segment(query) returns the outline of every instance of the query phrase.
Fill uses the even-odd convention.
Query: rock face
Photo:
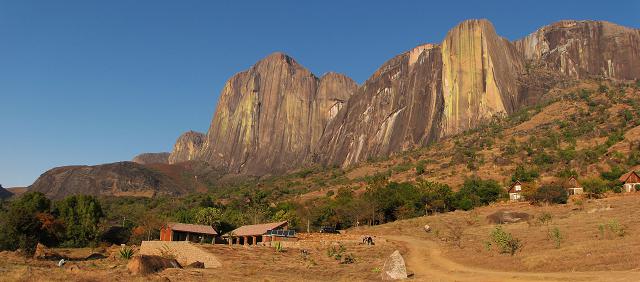
[[[44,173],[29,187],[29,191],[41,192],[51,199],[59,199],[69,195],[84,194],[97,196],[101,195],[118,196],[142,196],[151,197],[157,195],[178,195],[187,193],[188,191],[177,185],[166,175],[133,162],[121,162],[94,166],[70,166],[54,168]]]
[[[522,57],[528,61],[542,64],[546,67],[563,75],[575,78],[603,77],[616,79],[631,80],[640,78],[640,30],[630,28],[603,21],[582,21],[568,20],[558,22],[542,28],[520,40],[515,41],[514,44]]]
[[[166,152],[161,152],[163,153],[145,153],[138,155],[131,160],[134,162],[140,164],[164,164],[168,163],[168,161],[170,153]]]
[[[323,134],[326,122],[336,115],[342,104],[355,90],[356,84],[346,77],[336,74],[326,75],[319,79],[289,56],[279,53],[275,53],[260,61],[248,70],[235,75],[226,84],[221,94],[220,100],[200,156],[200,159],[233,172],[243,172],[251,174],[279,173],[298,167],[308,161],[312,154],[312,149]]]
[[[450,30],[441,44],[425,44],[397,56],[386,62],[360,87],[343,75],[329,73],[319,79],[287,55],[276,53],[265,58],[249,69],[232,77],[223,89],[217,109],[206,137],[196,135],[179,139],[169,159],[170,163],[196,159],[210,163],[229,172],[259,175],[284,172],[315,163],[348,166],[369,158],[384,156],[425,145],[441,138],[474,128],[497,115],[509,114],[523,106],[535,103],[548,88],[563,80],[599,76],[615,79],[638,79],[640,75],[640,31],[606,22],[578,21],[562,21],[543,28],[522,39],[512,42],[498,36],[492,24],[486,20],[467,20]]]
[[[206,138],[206,136],[202,133],[194,131],[188,131],[180,136],[177,140],[171,153],[168,157],[168,163],[173,164],[192,160],[196,159],[201,150]]]
[[[388,61],[372,75],[347,103],[334,120],[330,122],[319,146],[321,159],[326,163],[350,165],[374,156],[384,155],[425,144],[440,137],[442,113],[444,105],[441,93],[442,87],[440,74],[442,65],[440,47],[428,44],[415,48]]]
[[[582,21],[563,21],[546,26],[513,43],[499,36],[488,20],[467,20],[450,30],[441,43],[421,45],[386,62],[359,88],[352,80],[340,74],[330,73],[318,78],[287,55],[276,53],[266,57],[248,70],[234,75],[225,85],[207,135],[190,132],[180,137],[169,158],[169,164],[192,160],[203,161],[232,173],[259,175],[281,173],[315,164],[349,166],[369,158],[380,157],[422,146],[442,138],[474,128],[497,115],[510,114],[522,107],[533,104],[552,86],[566,80],[599,77],[622,80],[640,79],[640,31],[606,22]]]
[[[475,127],[483,121],[499,113],[512,113],[518,105],[517,77],[523,67],[523,61],[518,55],[514,46],[507,40],[498,36],[491,23],[486,20],[469,20],[463,22],[450,31],[442,44],[442,77],[444,104],[444,110],[443,131],[444,135],[451,135]]]

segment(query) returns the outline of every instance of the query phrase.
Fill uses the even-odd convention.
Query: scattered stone
[[[503,224],[514,223],[528,220],[532,217],[529,214],[521,212],[517,212],[502,210],[496,212],[487,216],[488,221],[493,224]]]
[[[131,259],[131,261],[127,264],[127,268],[130,273],[134,275],[140,274],[142,275],[149,274],[161,271],[168,268],[182,268],[178,262],[174,259],[164,258],[160,256],[148,255],[140,255]]]
[[[63,267],[66,262],[64,259],[61,259],[58,263],[58,267]]]
[[[391,254],[389,258],[386,260],[382,270],[381,277],[382,275],[382,280],[396,280],[407,279],[408,277],[405,263],[403,258],[398,250]]]
[[[431,232],[431,227],[428,225],[424,225],[424,231],[428,233]]]
[[[55,252],[44,245],[40,243],[38,243],[35,250],[33,258],[38,259],[56,259],[63,258],[63,257]]]
[[[590,210],[586,212],[588,213],[590,213],[601,212],[610,210],[614,209],[610,206],[612,205],[607,205],[606,207],[602,207],[590,209]]]
[[[199,261],[196,261],[186,266],[186,268],[205,268],[205,267],[204,263]]]

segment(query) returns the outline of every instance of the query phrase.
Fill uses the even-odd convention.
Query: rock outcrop
[[[150,197],[158,195],[180,195],[189,192],[183,187],[175,184],[167,175],[133,162],[121,162],[94,166],[68,166],[51,169],[43,174],[29,187],[29,191],[41,192],[51,199],[59,199],[71,195],[82,194],[98,196],[102,195],[115,196],[141,196]]]
[[[640,78],[640,30],[621,26],[605,21],[587,21],[565,20],[546,26],[521,39],[514,42],[516,48],[523,58],[533,64],[540,64],[563,75],[578,79],[594,77],[601,77],[624,80],[632,80]]]
[[[173,164],[188,161],[195,160],[200,153],[206,138],[206,135],[202,133],[194,131],[188,131],[180,136],[177,140],[171,153],[168,157],[168,163]]]
[[[389,280],[400,280],[407,279],[408,277],[407,271],[404,259],[398,250],[395,250],[389,257],[385,262],[381,272],[381,279],[386,281]]]
[[[277,174],[315,164],[349,166],[367,159],[380,157],[426,145],[441,138],[472,129],[497,115],[510,114],[522,107],[536,103],[545,92],[556,84],[567,80],[600,77],[618,80],[640,79],[640,31],[606,22],[586,21],[563,21],[546,26],[519,40],[511,42],[497,34],[492,24],[486,20],[467,20],[453,27],[440,44],[424,44],[386,61],[361,87],[343,75],[330,73],[318,78],[290,57],[279,52],[269,55],[247,70],[233,76],[225,85],[207,135],[190,131],[179,138],[167,162],[172,164],[193,160],[202,161],[231,173],[258,175]]]
[[[334,116],[343,103],[355,90],[356,84],[346,77],[336,74],[326,75],[319,79],[286,54],[275,53],[260,61],[248,70],[235,75],[227,82],[221,94],[220,100],[199,159],[206,161],[215,166],[223,167],[232,172],[240,172],[252,174],[281,173],[307,163],[312,154],[312,149],[323,134],[326,123]]]
[[[144,153],[136,156],[131,160],[134,162],[140,164],[164,164],[168,163],[168,161],[170,153],[166,152],[162,152],[160,153]]]
[[[450,135],[470,129],[497,114],[513,112],[518,106],[518,96],[517,77],[523,68],[523,60],[519,57],[515,48],[509,41],[497,35],[491,23],[486,20],[467,20],[450,30],[442,44],[442,77],[444,105],[443,135]]]
[[[443,106],[441,78],[440,74],[442,65],[440,48],[436,45],[426,44],[415,48],[388,61],[380,68],[362,85],[329,125],[320,143],[319,154],[324,163],[350,165],[374,156],[386,155],[425,144],[440,137]]]

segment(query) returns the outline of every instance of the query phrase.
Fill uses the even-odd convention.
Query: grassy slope
[[[445,183],[457,189],[468,176],[477,175],[483,178],[491,178],[508,185],[516,166],[521,164],[539,171],[541,175],[540,181],[551,181],[563,170],[575,170],[580,177],[597,176],[601,170],[609,170],[612,165],[619,165],[626,169],[636,169],[640,167],[627,164],[627,156],[631,150],[638,151],[640,144],[640,89],[631,85],[622,85],[609,82],[583,81],[568,88],[554,89],[544,96],[542,105],[524,109],[508,117],[496,119],[488,125],[473,131],[446,138],[425,148],[400,153],[390,157],[372,160],[347,169],[333,168],[314,168],[283,176],[275,176],[246,182],[242,185],[229,185],[212,189],[222,196],[232,196],[257,187],[266,191],[272,191],[278,200],[295,199],[302,201],[324,196],[328,191],[347,186],[362,190],[368,177],[377,174],[386,174],[393,181],[415,181],[420,178]],[[610,147],[604,144],[617,132],[625,134],[622,140],[613,139]],[[415,166],[420,162],[425,165],[425,173],[417,176]],[[632,115],[624,117],[624,110]],[[605,84],[606,89],[598,89]]]

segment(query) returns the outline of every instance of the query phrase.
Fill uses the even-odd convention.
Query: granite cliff
[[[131,194],[141,190],[180,194],[188,192],[178,182],[163,179],[162,174],[146,179],[150,163],[167,165],[157,166],[179,176],[176,165],[194,162],[213,167],[215,177],[225,174],[258,175],[278,174],[314,165],[349,166],[371,158],[383,157],[422,146],[476,127],[497,115],[507,115],[539,101],[542,95],[559,83],[591,78],[627,81],[640,79],[640,30],[600,21],[562,21],[543,27],[519,40],[511,41],[499,36],[491,23],[483,19],[465,21],[452,28],[441,42],[421,45],[388,60],[361,85],[341,74],[331,73],[318,77],[286,54],[274,53],[264,58],[248,69],[231,77],[223,88],[207,134],[190,131],[180,136],[170,154],[144,154],[134,158],[139,164],[110,164],[115,167],[69,167],[55,169],[44,174],[32,187],[55,196],[84,192],[94,194]],[[82,192],[67,187],[84,187]]]
[[[440,138],[469,130],[497,115],[509,114],[524,106],[535,103],[544,92],[562,80],[600,77],[619,80],[631,80],[640,78],[640,31],[606,22],[590,21],[563,21],[544,27],[521,39],[512,42],[499,36],[489,20],[466,20],[449,31],[441,43],[420,45],[387,61],[360,87],[343,75],[331,73],[318,78],[287,55],[280,53],[271,54],[246,71],[235,75],[226,84],[206,138],[199,152],[170,159],[172,163],[194,159],[203,160],[234,173],[244,173],[258,175],[283,172],[303,166],[315,164],[348,166],[373,157],[379,157],[425,145]]]

